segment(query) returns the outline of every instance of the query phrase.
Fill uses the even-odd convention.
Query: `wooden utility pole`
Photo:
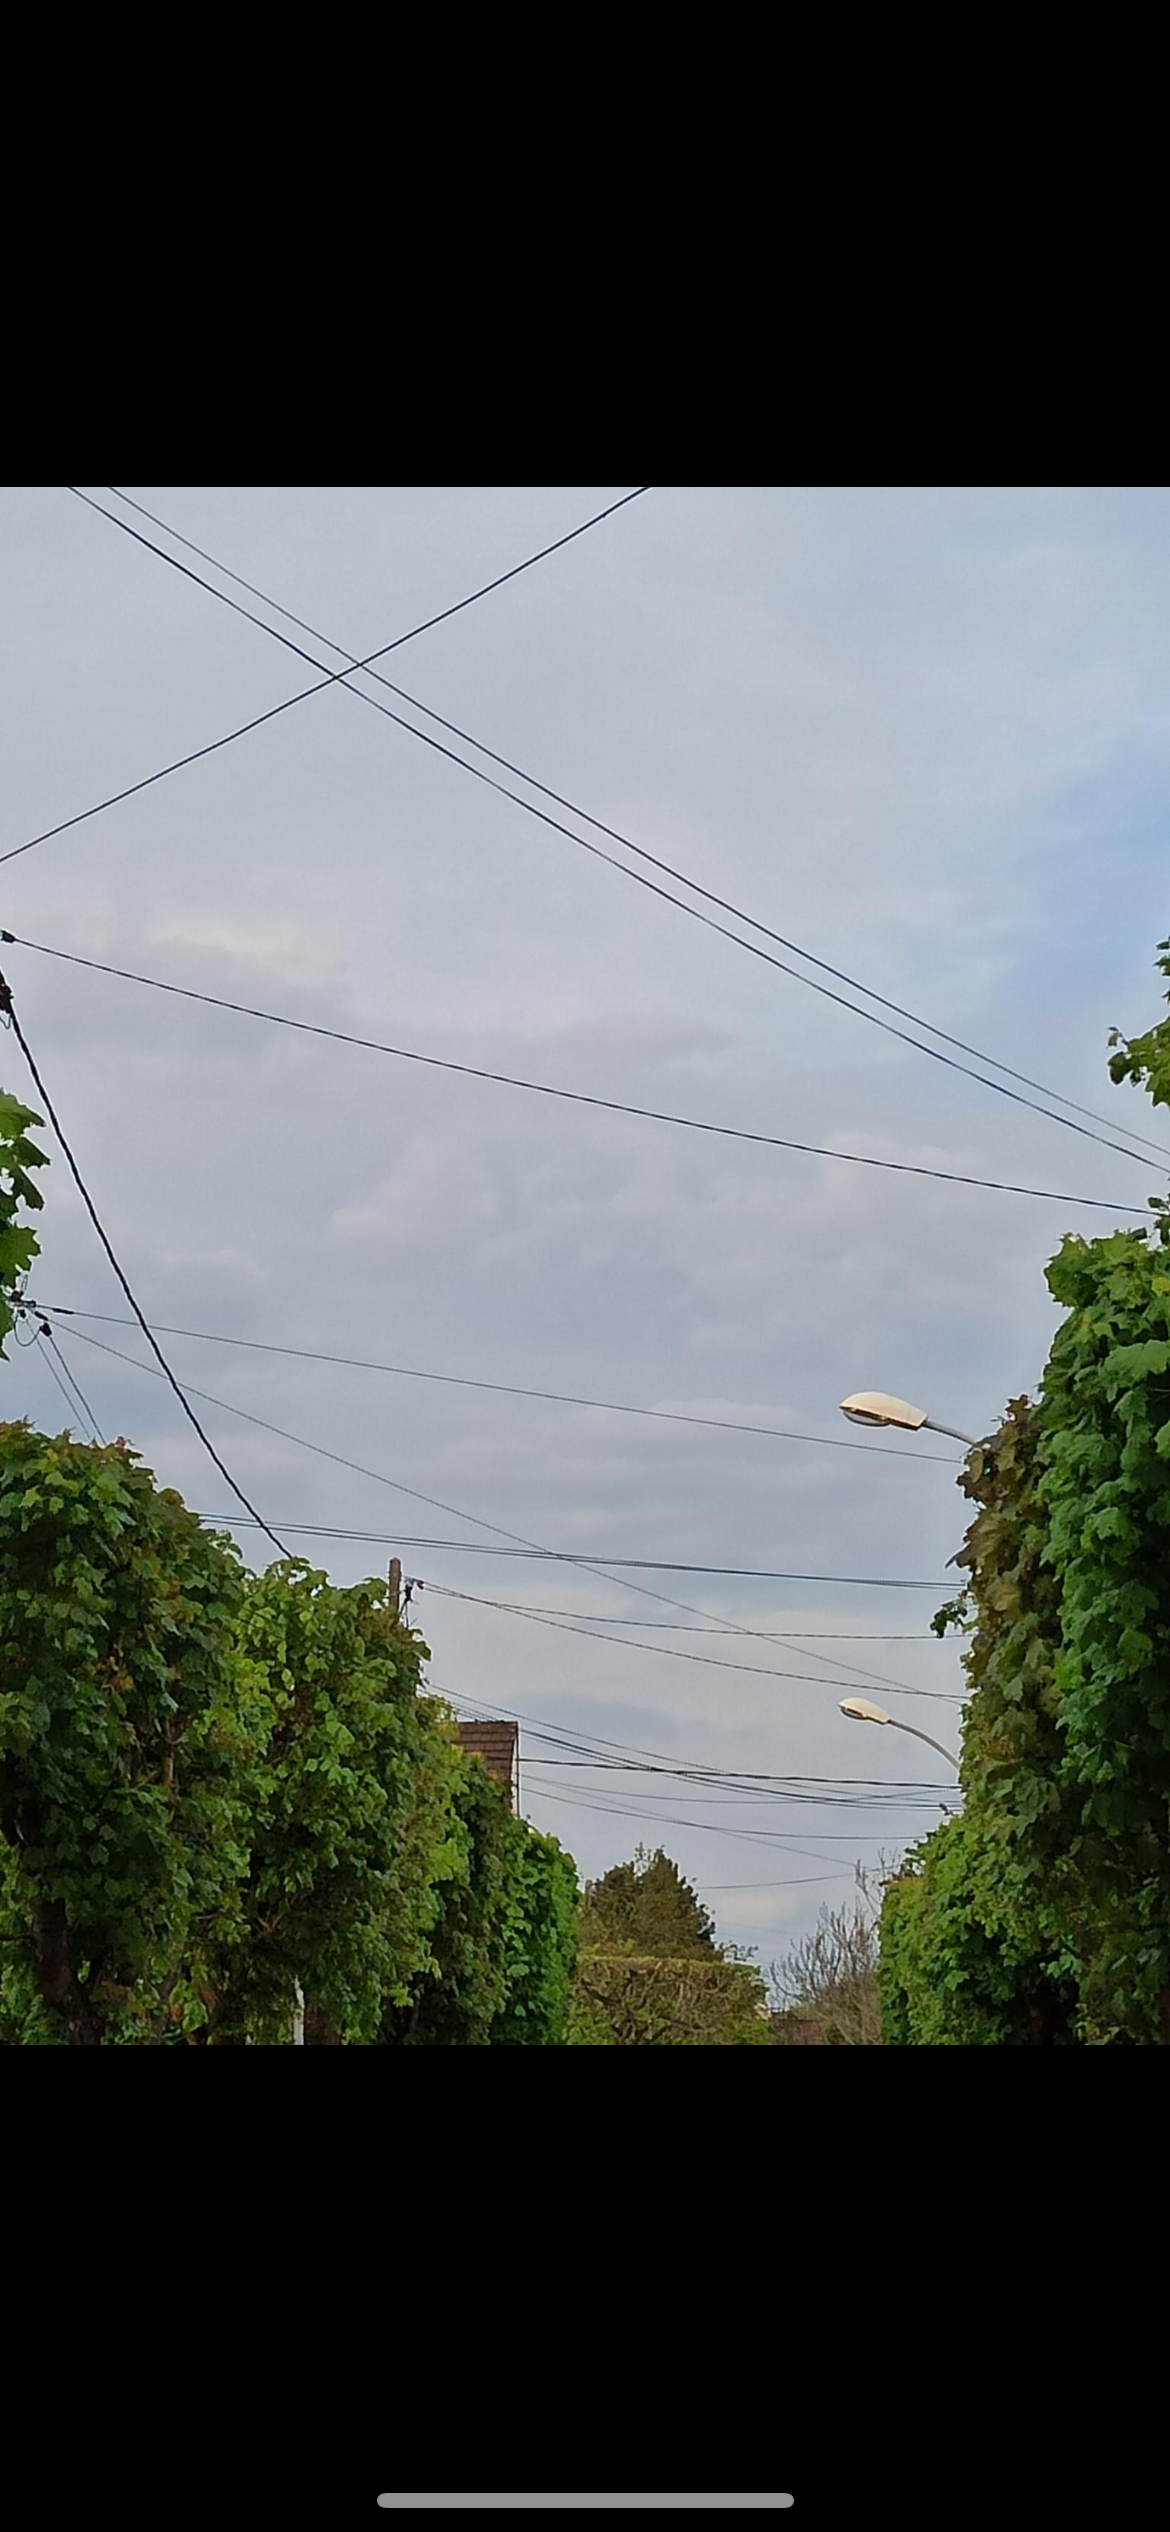
[[[402,1568],[400,1559],[396,1556],[390,1559],[388,1571],[390,1608],[395,1620],[400,1614]]]

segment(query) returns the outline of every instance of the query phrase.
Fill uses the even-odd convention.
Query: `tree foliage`
[[[39,1245],[32,1227],[17,1218],[20,1206],[36,1212],[43,1208],[43,1197],[28,1172],[47,1165],[47,1156],[28,1138],[28,1126],[38,1126],[44,1121],[8,1093],[0,1089],[0,1358],[4,1357],[6,1340],[13,1327],[12,1294],[38,1254]]]
[[[855,1900],[837,1909],[821,1908],[815,1928],[792,1945],[783,1959],[772,1965],[771,1984],[775,2039],[783,2044],[793,2037],[816,2037],[829,2045],[874,2045],[882,2043],[881,2008],[878,1987],[878,1915],[888,1874],[884,1868],[876,1874],[858,1866]]]
[[[593,2046],[634,2045],[710,2046],[771,2044],[772,2033],[761,1975],[751,1963],[692,1954],[675,1959],[660,1953],[640,1955],[632,1950],[582,1951],[579,1956],[568,2027],[569,2044]]]
[[[712,1919],[677,1866],[663,1851],[638,1848],[632,1861],[615,1866],[597,1882],[587,1885],[581,1909],[579,1951],[568,2024],[570,2045],[754,2045],[771,2038],[762,1978],[751,1963],[731,1957],[716,1941]]]
[[[640,1845],[632,1861],[613,1866],[600,1880],[586,1885],[581,1914],[581,1942],[583,1950],[613,1949],[616,1940],[647,1956],[718,1958],[713,1922],[693,1888],[661,1848],[651,1852]]]
[[[965,1661],[970,1687],[962,1765],[965,1813],[922,1844],[888,1895],[882,1923],[882,1982],[887,2038],[903,2044],[1145,2044],[1170,2042],[1170,1214],[1156,1201],[1151,1231],[1120,1231],[1092,1241],[1067,1236],[1046,1277],[1064,1312],[1036,1402],[1013,1400],[993,1440],[971,1453],[960,1484],[978,1507],[959,1560],[970,1572],[965,1614],[973,1621]],[[1170,1103],[1170,1023],[1164,1021],[1111,1059],[1112,1077],[1145,1082],[1156,1104]],[[1159,963],[1170,976],[1169,943]]]
[[[156,2043],[269,2044],[287,2041],[298,1993],[306,2000],[306,2031],[345,2043],[549,2045],[562,2040],[576,1934],[576,1872],[558,1844],[516,1819],[479,1759],[463,1752],[447,1709],[418,1690],[426,1646],[390,1612],[384,1583],[338,1588],[297,1559],[248,1576],[232,1543],[206,1530],[173,1492],[159,1489],[125,1444],[100,1447],[0,1426],[0,2045]]]
[[[416,1697],[424,1646],[392,1615],[384,1582],[339,1588],[300,1560],[289,1560],[246,1582],[237,1616],[234,1645],[235,1690],[246,1725],[247,1864],[205,1970],[212,2041],[247,2035],[258,2042],[286,2039],[298,1989],[344,2041],[370,2041],[378,2029],[387,1987],[403,1987],[425,1959],[432,1857],[410,1832],[436,1722]]]
[[[434,1862],[434,1908],[426,1958],[403,1993],[396,1994],[383,2013],[380,2038],[389,2045],[548,2045],[562,2042],[576,1946],[577,1884],[575,1868],[555,1839],[535,1831],[511,1812],[504,1792],[476,1753],[464,1752],[453,1740],[449,1754],[442,1840]]]
[[[243,1743],[230,1654],[243,1579],[234,1547],[205,1529],[174,1493],[159,1489],[124,1444],[96,1448],[10,1424],[0,1427],[0,1832],[5,1848],[7,2041],[19,2038],[24,2005],[75,2043],[147,2038],[209,1924],[231,1910],[233,1888],[247,1853],[247,1802],[239,1764]]]
[[[563,2045],[578,1947],[578,1886],[575,1865],[554,1837],[513,1821],[507,1901],[500,1934],[505,1986],[490,2029],[492,2045]]]

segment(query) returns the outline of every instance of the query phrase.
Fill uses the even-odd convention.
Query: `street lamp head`
[[[860,1424],[919,1431],[928,1421],[925,1411],[885,1393],[857,1393],[841,1403],[841,1410],[850,1420]]]
[[[889,1715],[879,1706],[862,1698],[852,1698],[841,1701],[840,1710],[846,1717],[884,1725],[890,1722]]]

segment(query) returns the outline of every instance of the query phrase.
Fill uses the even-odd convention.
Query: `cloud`
[[[618,829],[937,1025],[1143,1131],[1149,1116],[1104,1078],[1104,1030],[1154,1017],[1161,914],[1170,510],[1160,491],[716,490],[663,491],[398,655],[386,673]],[[844,1435],[837,1399],[876,1383],[976,1432],[1037,1377],[1056,1321],[1041,1271],[1065,1227],[1108,1228],[1111,1217],[731,1142],[455,1076],[158,995],[8,949],[4,972],[103,1219],[145,1308],[168,1323],[457,1375]],[[614,1568],[616,1579],[460,1549],[413,1550],[437,1678],[455,1694],[689,1760],[825,1779],[824,1797],[724,1812],[646,1777],[560,1782],[531,1742],[532,1808],[593,1873],[658,1833],[702,1885],[794,1876],[792,1890],[721,1895],[719,1921],[782,1937],[839,1894],[809,1878],[915,1836],[937,1810],[842,1803],[844,1777],[938,1783],[920,1744],[845,1724],[837,1704],[859,1670],[909,1718],[956,1717],[957,1657],[925,1632],[969,1511],[945,1465],[727,1434],[171,1338],[179,1374],[227,1403],[200,1411],[240,1481],[276,1520],[493,1543],[464,1513],[563,1550],[870,1579],[817,1586]],[[4,921],[14,931],[307,1021],[565,1088],[898,1161],[1141,1204],[1157,1177],[923,1057],[668,906],[336,691],[5,867]],[[3,637],[12,726],[6,792],[12,844],[297,690],[301,665],[62,495],[13,490],[3,504],[14,597]],[[186,489],[141,497],[278,599],[361,651],[390,638],[604,502],[590,490]],[[226,1490],[162,1385],[75,1341],[70,1354],[105,1431],[128,1433],[201,1510],[223,1512]],[[124,1313],[64,1166],[54,1158],[38,1280],[49,1300]],[[542,1609],[821,1632],[800,1655],[750,1636],[643,1635],[640,1652],[478,1605],[511,1598]],[[37,1353],[5,1367],[5,1411],[57,1422],[64,1410]],[[388,1545],[306,1541],[341,1580],[382,1564]],[[232,1405],[416,1490],[414,1496],[276,1438]],[[678,1660],[654,1645],[813,1674],[798,1682]],[[90,1335],[138,1353],[133,1333],[80,1321]]]

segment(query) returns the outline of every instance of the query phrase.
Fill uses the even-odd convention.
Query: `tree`
[[[507,1908],[508,1814],[503,1794],[477,1756],[455,1747],[451,1754],[444,1838],[436,1862],[437,1913],[428,1938],[428,1960],[411,1982],[407,1998],[385,2004],[379,2029],[383,2045],[489,2045],[493,2022],[505,1999],[503,1939]]]
[[[304,1998],[306,2041],[552,2045],[562,2040],[576,1938],[577,1873],[556,1842],[512,1817],[500,1787],[461,1748],[447,1708],[418,1692],[426,1647],[390,1608],[382,1581],[340,1589],[296,1558],[248,1576],[232,1543],[209,1530],[121,1444],[96,1447],[0,1424],[0,2045],[286,2043],[297,1997]],[[26,1136],[33,1114],[0,1093],[0,1354],[38,1243],[16,1212],[41,1200],[27,1173],[44,1158]]]
[[[577,1935],[577,1879],[574,1865],[555,1839],[538,1832],[511,1812],[504,1790],[475,1753],[461,1750],[452,1732],[448,1755],[443,1836],[435,1851],[432,1913],[425,1960],[403,1993],[400,1988],[386,1999],[379,2035],[384,2045],[554,2045],[562,2042]]]
[[[97,1447],[41,1436],[22,1423],[0,1426],[0,1824],[6,1967],[0,2001],[6,2042],[95,2043],[156,2038],[206,1927],[231,1909],[234,1883],[247,1857],[248,1820],[239,1767],[242,1721],[233,1691],[233,1627],[243,1588],[235,1546],[205,1529],[171,1490],[161,1490],[125,1444]]]
[[[555,1838],[513,1819],[510,1829],[511,1852],[501,1936],[504,1987],[490,2030],[491,2045],[558,2045],[564,2043],[578,1947],[578,1891],[576,1867]]]
[[[632,1861],[612,1867],[598,1882],[587,1884],[581,1918],[581,1942],[584,1949],[611,1948],[615,1937],[641,1953],[679,1959],[695,1957],[713,1959],[719,1956],[711,1917],[675,1863],[659,1848],[652,1853],[640,1845]]]
[[[771,2037],[762,1981],[756,1968],[717,1945],[712,1919],[677,1866],[660,1847],[652,1853],[640,1845],[632,1861],[614,1867],[586,1890],[581,1912],[579,1952],[568,2025],[568,2040],[575,2045],[703,2045],[756,2044]]]
[[[856,1867],[857,1895],[853,1902],[837,1909],[821,1908],[815,1929],[792,1945],[784,1959],[772,1965],[771,1988],[776,2040],[784,2042],[796,2035],[797,2026],[809,2026],[827,2044],[880,2045],[882,2034],[878,1978],[878,1917],[883,1887],[897,1868],[880,1867],[877,1873]]]
[[[902,2044],[1170,2044],[1170,1449],[1170,1203],[1152,1199],[1152,1227],[1091,1240],[1067,1236],[1046,1275],[1064,1312],[1036,1402],[1012,1400],[996,1435],[969,1455],[960,1485],[979,1507],[958,1561],[970,1575],[965,1595],[938,1619],[967,1621],[969,1686],[962,1772],[966,1812],[915,1849],[883,1909],[881,1978],[887,2039]],[[1112,1056],[1111,1076],[1145,1083],[1156,1105],[1170,1104],[1170,1022],[1163,1021]],[[1170,943],[1161,943],[1160,968],[1170,978]]]
[[[570,2044],[593,2046],[630,2045],[755,2045],[771,2042],[772,2034],[761,1975],[751,1963],[693,1954],[674,1959],[662,1954],[639,1955],[630,1948],[610,1952],[580,1951],[567,2031]]]
[[[249,1847],[233,1908],[216,1929],[203,1966],[211,2043],[286,2040],[298,1990],[343,2041],[369,2041],[378,2029],[387,1987],[403,1989],[425,1959],[433,1857],[424,1833],[436,1714],[416,1697],[424,1645],[392,1614],[384,1582],[338,1587],[301,1560],[288,1560],[245,1582],[234,1631],[239,1703],[247,1722],[246,1783]]]

